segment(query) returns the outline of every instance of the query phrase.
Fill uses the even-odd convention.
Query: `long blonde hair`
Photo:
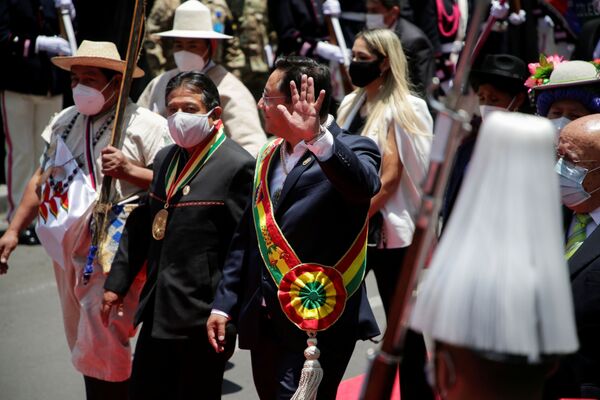
[[[407,61],[400,42],[396,34],[388,29],[375,29],[360,32],[355,39],[363,38],[370,52],[388,58],[390,67],[382,73],[383,81],[381,88],[373,100],[367,104],[368,116],[361,134],[375,133],[380,146],[384,151],[387,141],[387,136],[390,120],[386,116],[390,108],[393,121],[410,134],[425,135],[430,135],[426,127],[416,113],[409,99],[411,92],[408,77]],[[356,103],[364,92],[365,88],[359,88],[352,93],[356,95],[351,103],[338,109],[338,123],[343,124]]]

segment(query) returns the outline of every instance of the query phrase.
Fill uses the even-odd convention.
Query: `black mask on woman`
[[[366,86],[378,78],[381,74],[379,67],[381,60],[377,59],[372,61],[351,61],[349,68],[349,74],[353,85],[361,88]]]

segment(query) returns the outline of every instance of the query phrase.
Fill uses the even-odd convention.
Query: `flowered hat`
[[[547,57],[540,55],[540,63],[529,64],[529,69],[532,74],[524,85],[535,91],[537,112],[541,116],[547,116],[552,103],[563,100],[573,100],[579,102],[592,113],[600,112],[600,60],[595,60],[591,62],[577,60],[571,61],[565,61],[559,56],[551,56]]]
[[[541,54],[539,63],[528,64],[531,75],[524,85],[537,91],[551,89],[561,87],[585,85],[589,84],[600,83],[600,60],[596,60],[592,62],[578,60],[570,61],[566,61],[561,57],[556,55],[547,57]]]

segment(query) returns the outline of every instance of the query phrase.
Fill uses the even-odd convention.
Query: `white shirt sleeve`
[[[333,154],[333,148],[334,140],[333,136],[329,130],[325,128],[325,133],[316,138],[314,141],[306,143],[307,147],[315,156],[319,161],[327,161]]]
[[[216,309],[212,309],[211,312],[211,314],[214,314],[222,316],[228,319],[229,320],[231,320],[231,317],[226,313],[222,311]]]

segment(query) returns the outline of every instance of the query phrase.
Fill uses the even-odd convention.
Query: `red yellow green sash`
[[[336,322],[343,312],[347,298],[353,295],[360,285],[364,277],[366,262],[367,220],[350,248],[334,266],[330,267],[314,263],[302,263],[283,235],[275,219],[268,182],[268,172],[273,156],[282,143],[283,139],[277,139],[267,144],[261,151],[255,173],[253,199],[253,210],[254,220],[260,252],[266,267],[274,281],[278,286],[278,296],[282,309],[288,318],[301,329],[308,331],[320,331],[326,329]],[[282,147],[280,151],[286,151]]]
[[[177,173],[179,162],[181,158],[181,154],[183,150],[180,149],[170,163],[167,170],[166,189],[166,197],[165,208],[167,208],[170,200],[174,194],[189,183],[195,176],[202,167],[226,139],[222,121],[220,121],[216,127],[217,131],[204,146],[199,146],[194,150],[178,177]]]

